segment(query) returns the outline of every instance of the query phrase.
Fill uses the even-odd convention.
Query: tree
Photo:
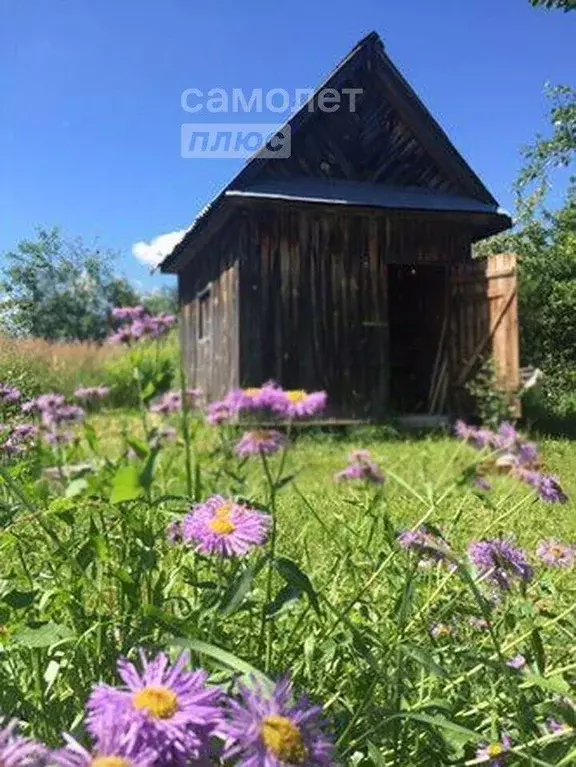
[[[138,296],[127,280],[114,274],[112,253],[87,248],[80,239],[69,241],[64,239],[58,229],[49,230],[39,229],[36,240],[22,240],[15,250],[4,255],[7,263],[0,287],[5,294],[0,304],[0,323],[5,331],[15,335],[29,335],[50,340],[101,340],[108,334],[108,316],[114,306],[138,303]]]
[[[551,128],[549,136],[538,136],[523,152],[525,164],[516,183],[519,224],[516,230],[487,240],[476,249],[476,255],[486,255],[491,252],[514,251],[519,255],[520,288],[519,292],[522,350],[523,362],[545,367],[550,371],[570,368],[576,376],[576,177],[569,178],[565,199],[556,211],[549,211],[546,205],[553,172],[559,169],[570,172],[576,159],[576,91],[568,86],[560,86],[546,90],[550,101],[549,117]]]
[[[535,7],[544,7],[548,9],[560,9],[565,11],[576,10],[576,0],[530,0],[531,4]]]
[[[569,169],[573,166],[576,155],[576,90],[569,86],[562,85],[553,87],[547,86],[545,92],[549,100],[549,121],[553,130],[549,138],[538,135],[533,143],[523,149],[525,164],[515,185],[519,213],[525,219],[530,220],[540,206],[544,205],[546,196],[550,186],[550,175],[555,169],[562,168]]]
[[[178,314],[178,296],[177,289],[173,287],[164,286],[159,289],[152,292],[141,297],[141,302],[148,310],[152,314],[158,314],[163,313],[174,314]]]

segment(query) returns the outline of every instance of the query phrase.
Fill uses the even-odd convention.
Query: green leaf
[[[533,628],[531,635],[531,644],[538,669],[541,675],[546,671],[546,658],[545,651],[540,632],[537,628]]]
[[[435,676],[446,679],[450,678],[450,677],[446,670],[433,659],[430,653],[423,649],[409,644],[404,644],[401,648],[403,652],[414,660]]]
[[[173,615],[155,606],[150,604],[143,609],[143,615],[147,618],[151,619],[155,623],[163,628],[172,632],[181,630],[181,622]]]
[[[148,445],[143,441],[133,437],[125,437],[126,442],[132,449],[139,459],[143,460],[150,454],[150,449]]]
[[[110,501],[115,504],[135,500],[142,496],[144,489],[141,483],[140,471],[137,465],[131,463],[120,467],[114,476]]]
[[[74,632],[66,626],[49,622],[39,627],[27,627],[16,632],[12,637],[12,641],[17,644],[30,648],[43,648],[51,646],[61,641],[74,638]]]
[[[256,567],[247,567],[230,585],[224,594],[220,606],[220,611],[223,617],[227,617],[234,613],[240,606],[249,592],[251,588],[256,572]]]
[[[302,596],[302,591],[291,585],[287,584],[282,588],[271,602],[267,604],[265,612],[267,617],[270,618],[280,613],[284,609],[298,601]]]
[[[381,753],[372,742],[368,741],[367,743],[368,751],[368,755],[371,760],[374,767],[386,767],[387,763],[384,757]]]
[[[558,674],[552,676],[546,677],[534,674],[526,673],[523,676],[524,682],[531,686],[535,686],[545,691],[562,695],[566,695],[570,693],[570,686],[563,677]]]
[[[83,478],[75,479],[69,483],[64,494],[65,498],[72,498],[81,495],[88,487],[88,482]]]
[[[200,640],[175,637],[169,641],[171,645],[188,649],[201,655],[205,655],[210,657],[218,663],[223,666],[241,674],[250,675],[254,676],[270,684],[272,683],[262,672],[257,669],[233,654],[218,647]]]
[[[96,430],[92,424],[85,422],[84,426],[84,430],[85,436],[89,446],[93,452],[98,452],[98,436]]]
[[[14,609],[22,609],[30,606],[34,601],[38,593],[36,590],[26,591],[13,590],[4,596],[3,601]]]
[[[149,454],[140,476],[140,484],[145,490],[149,490],[154,479],[156,460],[160,450],[157,448]]]
[[[465,742],[478,742],[482,740],[482,736],[471,730],[453,722],[440,715],[433,716],[422,713],[403,713],[391,716],[391,718],[399,717],[422,722],[439,727],[451,733],[452,735]]]
[[[296,563],[287,558],[280,557],[275,560],[274,564],[277,570],[287,583],[303,593],[307,595],[315,611],[319,614],[321,613],[317,595],[309,578],[299,567]]]

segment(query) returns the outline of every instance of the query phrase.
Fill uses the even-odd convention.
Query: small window
[[[212,291],[208,288],[198,295],[198,339],[201,340],[208,338],[211,334],[211,304],[210,300]]]

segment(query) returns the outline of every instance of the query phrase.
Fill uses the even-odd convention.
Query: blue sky
[[[261,89],[284,88],[293,93],[295,89],[316,86],[359,39],[374,28],[383,38],[388,52],[462,153],[504,207],[512,208],[511,185],[520,165],[519,148],[545,127],[544,83],[572,83],[576,69],[576,15],[532,9],[527,0],[295,0],[287,4],[249,0],[137,0],[2,0],[0,7],[0,87],[4,112],[0,128],[0,253],[33,234],[35,226],[59,225],[68,233],[119,251],[118,270],[148,288],[170,279],[148,276],[148,269],[131,254],[134,243],[187,227],[200,209],[244,163],[240,160],[184,160],[180,153],[180,124],[201,117],[183,112],[180,93],[188,88]],[[276,122],[279,115],[216,115],[228,121]],[[203,111],[202,120],[216,119]]]

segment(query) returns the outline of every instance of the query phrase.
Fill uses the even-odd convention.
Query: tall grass
[[[47,391],[54,391],[70,396],[77,387],[105,384],[111,387],[109,405],[120,407],[138,406],[138,397],[134,385],[134,370],[137,365],[145,380],[160,373],[162,378],[163,388],[168,388],[174,381],[178,367],[178,354],[177,341],[175,337],[161,343],[142,344],[132,351],[114,345],[79,342],[73,343],[49,342],[38,338],[17,339],[0,335],[0,383],[7,382],[19,388],[25,397],[32,397]]]

